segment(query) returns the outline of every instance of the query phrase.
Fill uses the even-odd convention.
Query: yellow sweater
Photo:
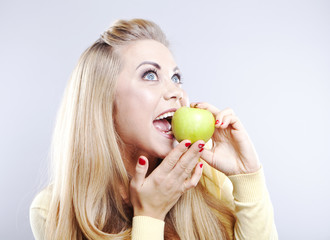
[[[201,179],[202,184],[215,196],[219,199],[227,201],[234,204],[237,220],[235,225],[234,234],[236,240],[243,239],[263,240],[278,239],[276,228],[274,223],[273,210],[265,183],[262,167],[257,173],[237,175],[228,177],[204,163],[203,171],[203,175]],[[44,239],[44,233],[45,221],[47,216],[51,196],[51,192],[46,189],[39,193],[32,202],[30,209],[30,222],[35,239],[39,240]],[[164,239],[164,221],[145,216],[138,216],[133,218],[132,235],[133,240],[159,240]]]

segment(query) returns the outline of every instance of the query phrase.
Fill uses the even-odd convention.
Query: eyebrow
[[[154,62],[150,61],[145,61],[141,63],[137,66],[136,70],[137,69],[141,66],[144,65],[152,65],[158,69],[161,70],[161,66],[158,64]],[[175,71],[179,71],[179,68],[177,66],[173,69],[174,73]]]
[[[160,65],[154,62],[149,61],[145,61],[141,63],[137,66],[136,70],[137,69],[141,66],[144,65],[153,65],[155,67],[160,70],[161,69]]]

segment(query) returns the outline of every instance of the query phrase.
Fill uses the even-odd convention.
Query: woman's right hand
[[[134,216],[147,216],[159,219],[164,220],[166,215],[179,199],[184,192],[196,186],[201,178],[202,172],[202,163],[197,163],[200,157],[205,143],[201,140],[196,142],[189,148],[190,144],[189,140],[184,140],[177,145],[154,171],[146,178],[146,174],[148,169],[148,159],[142,155],[139,159],[136,166],[135,176],[132,178],[130,186],[130,198],[134,211]]]

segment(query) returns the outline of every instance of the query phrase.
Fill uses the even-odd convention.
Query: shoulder
[[[36,240],[37,239],[43,239],[45,224],[49,210],[49,207],[52,196],[52,190],[51,186],[48,186],[36,195],[30,206],[30,222],[33,234],[34,234]]]
[[[52,195],[52,187],[50,186],[48,186],[36,195],[32,202],[30,207],[30,211],[33,210],[43,210],[48,211]]]

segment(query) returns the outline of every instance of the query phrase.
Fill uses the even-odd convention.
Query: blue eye
[[[157,72],[154,70],[150,70],[146,71],[143,75],[142,78],[149,81],[157,81],[158,79]]]
[[[181,84],[182,83],[181,78],[182,77],[178,74],[174,74],[176,75],[173,75],[172,80],[174,83]]]

